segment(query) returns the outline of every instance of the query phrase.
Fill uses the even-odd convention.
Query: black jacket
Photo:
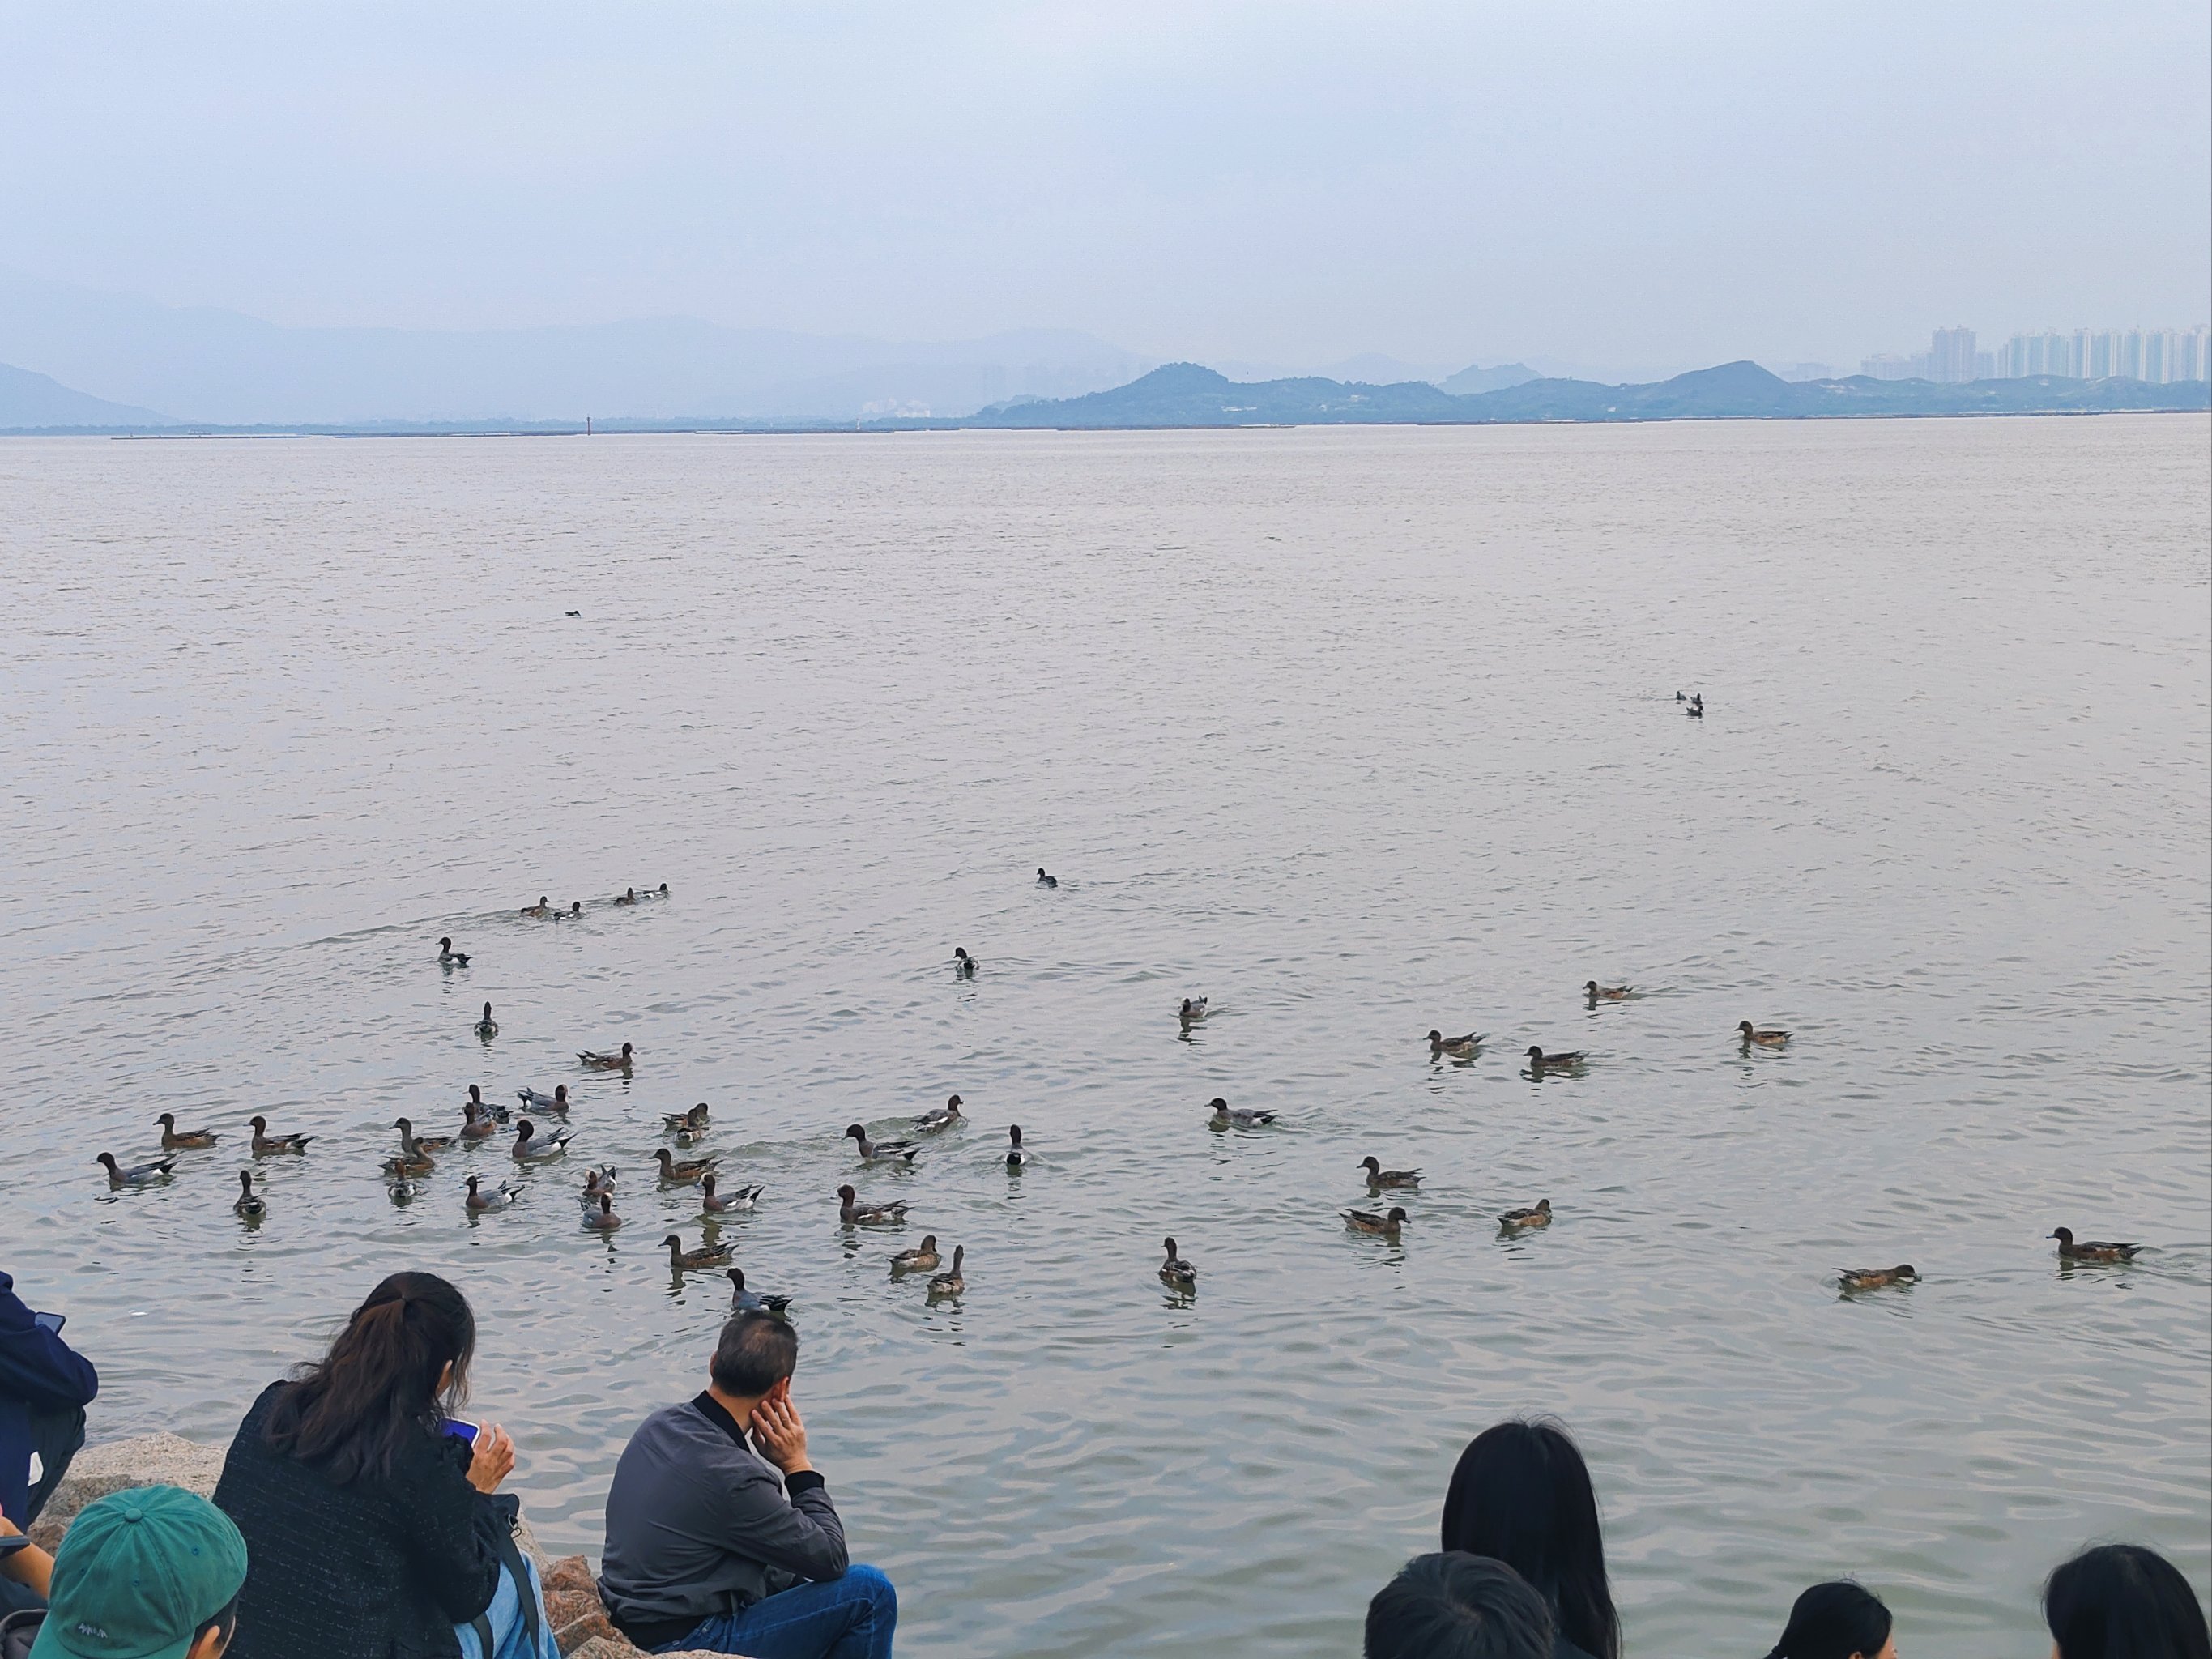
[[[30,1455],[37,1443],[33,1419],[57,1413],[76,1414],[97,1395],[98,1373],[58,1335],[36,1324],[32,1310],[14,1294],[12,1278],[0,1272],[0,1511],[25,1530],[29,1522],[27,1470]]]
[[[460,1652],[453,1628],[487,1609],[498,1587],[500,1538],[512,1530],[515,1500],[480,1494],[465,1479],[471,1452],[464,1441],[426,1430],[404,1449],[392,1475],[335,1486],[320,1470],[269,1446],[262,1431],[283,1382],[264,1390],[240,1424],[213,1498],[238,1527],[248,1548],[249,1572],[239,1604],[238,1632],[227,1659],[451,1659]]]

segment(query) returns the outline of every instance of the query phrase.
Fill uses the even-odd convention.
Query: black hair
[[[388,1475],[410,1435],[422,1431],[435,1434],[465,1398],[468,1370],[475,1344],[475,1322],[468,1303],[454,1285],[434,1274],[403,1271],[385,1279],[358,1307],[321,1362],[306,1366],[275,1401],[264,1428],[270,1446],[319,1467],[332,1483],[343,1486],[364,1474]]]
[[[1844,1580],[1815,1584],[1801,1594],[1794,1603],[1786,1626],[1767,1659],[1876,1659],[1890,1638],[1893,1620],[1885,1604],[1854,1581]]]
[[[1551,1615],[1541,1596],[1510,1567],[1496,1560],[1459,1552],[1446,1552],[1414,1558],[1371,1600],[1365,1620],[1364,1659],[1550,1659],[1553,1640]]]
[[[222,1607],[197,1625],[189,1638],[188,1648],[202,1640],[210,1630],[220,1631],[223,1638],[223,1645],[226,1649],[235,1638],[238,1596],[234,1595]]]
[[[1493,1558],[1512,1567],[1547,1601],[1559,1634],[1597,1659],[1620,1659],[1620,1623],[1608,1589],[1595,1497],[1584,1460],[1563,1426],[1554,1419],[1508,1420],[1491,1426],[1467,1446],[1453,1474],[1442,1514],[1442,1547]]]
[[[724,1326],[709,1369],[714,1385],[726,1394],[743,1398],[763,1395],[795,1371],[799,1344],[797,1332],[785,1322],[756,1310],[734,1315]]]
[[[2203,1611],[2183,1574],[2157,1553],[2139,1545],[2115,1544],[2087,1548],[2053,1571],[2044,1591],[2044,1613],[2061,1659],[2208,1659],[2212,1645]]]

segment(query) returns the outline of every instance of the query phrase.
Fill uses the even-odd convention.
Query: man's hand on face
[[[750,1426],[756,1446],[762,1455],[787,1476],[812,1468],[807,1455],[807,1440],[804,1421],[790,1397],[787,1380],[762,1399],[750,1415]]]

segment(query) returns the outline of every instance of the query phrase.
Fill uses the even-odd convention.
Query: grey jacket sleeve
[[[724,1547],[735,1553],[813,1581],[834,1580],[843,1574],[848,1564],[848,1547],[840,1520],[820,1476],[809,1471],[790,1477],[788,1500],[773,1474],[763,1464],[759,1476],[732,1492],[725,1520]]]

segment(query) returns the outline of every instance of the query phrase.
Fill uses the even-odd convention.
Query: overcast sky
[[[2196,324],[2212,308],[2212,27],[2204,1],[1627,4],[1069,3],[0,3],[0,261],[38,275],[296,322],[488,325],[683,313],[731,323],[935,339],[1023,326],[1078,326],[1152,356],[1316,364],[1365,349],[1439,364],[1540,356],[1594,363],[1685,365],[1742,356],[1851,364],[1869,349],[1923,348],[1929,328]]]

